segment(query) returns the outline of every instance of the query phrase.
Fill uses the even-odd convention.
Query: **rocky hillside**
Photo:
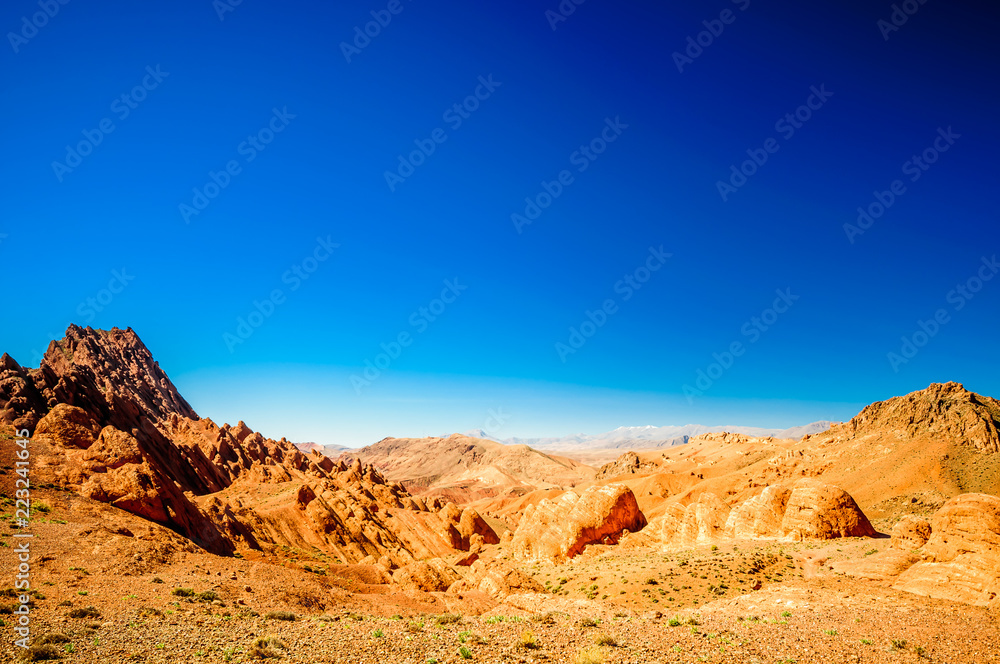
[[[400,482],[413,493],[441,496],[460,502],[511,493],[520,494],[538,489],[571,488],[594,478],[595,469],[570,459],[544,453],[523,445],[506,445],[492,441],[455,434],[450,436],[414,439],[387,438],[374,445],[346,452],[345,456],[359,459],[376,467],[389,479]]]
[[[958,383],[946,383],[867,406],[849,422],[833,425],[829,430],[797,440],[752,437],[731,433],[711,433],[692,438],[687,445],[657,452],[645,451],[627,453],[599,470],[598,481],[621,481],[631,486],[645,514],[658,516],[671,501],[687,506],[706,491],[714,494],[731,506],[759,494],[765,486],[790,483],[801,477],[815,477],[845,489],[870,517],[894,519],[909,513],[929,515],[950,499],[967,492],[1000,495],[1000,452],[998,448],[1000,401],[970,392]],[[500,505],[482,505],[483,510],[500,511]]]
[[[97,331],[73,326],[63,340],[50,344],[39,369],[25,369],[5,354],[0,362],[0,420],[8,427],[32,431],[33,483],[60,487],[163,525],[213,553],[265,552],[288,548],[316,549],[343,563],[380,561],[389,569],[422,557],[445,556],[469,549],[473,541],[497,541],[497,536],[473,510],[462,511],[441,501],[414,498],[398,483],[389,482],[369,464],[336,462],[318,453],[304,454],[285,439],[272,440],[242,424],[221,426],[198,417],[132,330]]]

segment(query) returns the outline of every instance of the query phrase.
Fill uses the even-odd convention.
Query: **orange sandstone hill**
[[[951,498],[966,493],[1000,494],[1000,401],[970,392],[958,383],[945,383],[867,406],[849,422],[833,425],[828,431],[803,437],[799,440],[751,437],[742,434],[712,433],[694,437],[687,444],[666,450],[629,452],[600,468],[595,479],[600,483],[621,482],[632,488],[646,516],[657,516],[672,502],[686,506],[708,491],[732,506],[760,494],[766,485],[789,484],[802,477],[813,477],[846,490],[869,517],[895,519],[910,513],[929,515]],[[484,502],[482,509],[499,510],[501,505]]]
[[[413,439],[387,438],[371,446],[345,452],[345,456],[359,459],[374,466],[389,479],[399,482],[412,492],[430,496],[441,496],[460,503],[503,494],[520,495],[537,489],[570,488],[593,480],[595,469],[570,459],[541,452],[524,445],[508,445],[488,440],[454,434],[450,436]]]

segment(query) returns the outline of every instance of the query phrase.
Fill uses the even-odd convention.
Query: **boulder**
[[[60,403],[41,419],[35,431],[35,438],[46,439],[66,447],[89,448],[95,441],[100,432],[101,428],[86,411],[78,407]]]
[[[90,467],[97,472],[116,469],[128,464],[137,464],[143,462],[143,457],[138,441],[130,434],[121,431],[111,426],[106,426],[101,431],[96,441],[89,447],[84,455],[84,459],[90,462]]]
[[[830,539],[840,537],[874,537],[877,533],[854,499],[843,489],[812,478],[803,478],[793,484],[780,528],[783,535],[792,539]]]
[[[510,544],[517,560],[542,560],[556,562],[577,556],[589,544],[615,544],[625,531],[636,531],[646,526],[646,521],[631,490],[623,484],[589,487],[581,496],[572,491],[566,492],[555,501],[543,500],[536,506],[527,508]]]
[[[930,522],[924,518],[912,515],[906,515],[892,527],[890,547],[903,551],[910,551],[923,547],[931,536],[932,530]]]

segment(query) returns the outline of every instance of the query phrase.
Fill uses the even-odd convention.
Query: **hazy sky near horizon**
[[[624,425],[704,423],[778,427],[849,418],[869,402],[953,379],[982,394],[1000,395],[998,240],[998,6],[970,2],[798,3],[761,0],[559,4],[557,0],[459,5],[432,0],[352,0],[340,3],[204,0],[144,2],[13,0],[1,8],[4,109],[0,256],[8,266],[0,348],[30,367],[68,325],[133,327],[199,414],[221,421],[243,420],[269,436],[356,445],[391,436],[416,436],[484,428],[501,437],[600,432]]]

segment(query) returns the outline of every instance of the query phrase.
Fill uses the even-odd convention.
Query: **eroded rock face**
[[[713,493],[705,492],[700,495],[697,501],[687,507],[682,524],[680,534],[681,543],[686,546],[708,543],[719,540],[723,537],[726,524],[730,514],[730,508]]]
[[[725,527],[725,537],[737,539],[760,539],[782,537],[781,527],[791,491],[788,487],[776,485],[766,487],[761,494],[746,501],[731,511]]]
[[[449,587],[448,592],[454,594],[474,590],[478,590],[486,593],[498,600],[502,600],[513,594],[534,593],[546,592],[544,587],[533,578],[511,566],[501,562],[494,561],[487,565],[480,560],[473,563],[470,568],[467,576]]]
[[[934,383],[925,390],[871,404],[864,409],[846,425],[851,434],[858,435],[887,430],[893,430],[910,436],[929,430],[944,435],[954,436],[981,452],[1000,453],[1000,422],[996,421],[1000,414],[1000,401],[970,392],[958,383]]]
[[[851,496],[838,487],[809,478],[802,478],[790,486],[778,485],[766,487],[761,493],[731,508],[711,492],[703,492],[694,503],[684,506],[675,503],[667,506],[665,512],[651,521],[644,538],[668,547],[687,547],[736,539],[783,539],[788,540],[875,536],[876,532]]]
[[[793,484],[781,525],[783,535],[795,539],[828,539],[840,537],[872,537],[877,534],[874,528],[851,496],[844,489],[810,478],[803,478]]]
[[[418,591],[431,592],[445,591],[454,583],[460,579],[460,575],[442,560],[435,558],[424,561],[415,561],[404,566],[395,571],[392,576],[394,582],[404,588]]]
[[[625,530],[632,532],[644,528],[646,521],[631,490],[623,484],[611,484],[591,487],[579,495],[572,491],[565,492],[555,501],[543,500],[535,507],[527,507],[510,545],[516,559],[559,561],[576,556],[589,544],[615,544]]]
[[[894,525],[891,532],[890,546],[895,549],[905,551],[911,551],[924,546],[932,534],[932,528],[930,522],[924,518],[912,515],[907,515]]]
[[[922,549],[923,560],[914,564],[900,575],[893,587],[907,592],[982,606],[1000,607],[1000,498],[984,494],[964,494],[948,501],[931,519],[932,533]]]
[[[86,411],[80,408],[65,404],[57,404],[50,412],[41,419],[35,431],[35,437],[47,439],[66,447],[76,447],[82,449],[88,449],[95,441],[101,428]]]
[[[612,479],[617,477],[645,472],[649,472],[657,470],[660,466],[656,463],[648,462],[644,463],[634,451],[628,451],[612,462],[602,465],[599,469],[595,479],[600,480]]]

